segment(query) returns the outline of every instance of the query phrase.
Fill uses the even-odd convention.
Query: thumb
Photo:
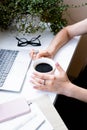
[[[41,51],[43,52],[39,52],[37,55],[37,58],[43,57],[47,57],[47,55],[45,51]]]
[[[57,63],[55,64],[58,71],[63,72],[64,71],[63,68],[58,64],[60,63]]]

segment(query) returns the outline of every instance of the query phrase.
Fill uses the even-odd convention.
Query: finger
[[[32,59],[34,55],[34,49],[32,49],[29,54],[31,57]]]
[[[36,82],[34,83],[43,84],[44,85],[45,84],[44,80],[45,81],[44,79],[36,78],[33,74],[31,77],[32,79],[31,80]]]
[[[47,80],[45,79],[52,80],[54,77],[54,75],[50,74],[45,73],[47,74],[43,73],[40,73],[35,71],[33,73],[34,77],[41,78],[39,79],[43,79]]]
[[[64,71],[63,68],[58,64],[60,63],[57,63],[55,64],[58,71],[63,72]]]
[[[44,83],[41,84],[38,83],[34,84],[34,88],[39,90],[48,91],[52,91],[48,88],[50,88],[48,84],[47,86],[47,82],[45,80],[41,81]],[[45,81],[46,82],[44,82],[44,81]]]
[[[37,50],[32,49],[30,53],[30,56],[33,58],[31,59],[36,59],[37,55],[39,51]]]
[[[45,91],[49,91],[49,92],[51,91],[47,88],[49,87],[41,86],[34,86],[34,88],[40,90]]]
[[[41,84],[33,80],[30,81],[34,84],[33,88],[38,89],[36,90],[48,91],[48,87],[44,85],[42,84],[44,83]]]
[[[33,87],[36,89],[46,91],[50,91],[50,92],[55,90],[50,87],[53,86],[51,82],[51,80],[44,80],[32,77],[33,78],[29,81],[31,82],[35,85]],[[34,79],[35,79],[35,80],[34,81]]]
[[[44,85],[36,86],[35,84],[34,88],[39,90],[51,92],[56,92],[55,89],[56,88],[53,88],[49,85]],[[47,84],[47,83],[46,82],[46,84]]]
[[[41,84],[37,82],[34,80],[30,80],[33,85],[36,86],[41,87]]]
[[[37,58],[44,57],[45,57],[45,52],[43,50],[42,52],[40,52],[37,54]]]
[[[51,58],[51,57],[47,51],[44,50],[40,53],[38,53],[37,58],[43,57],[47,57]]]

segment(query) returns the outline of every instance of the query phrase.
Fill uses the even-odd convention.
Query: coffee
[[[42,58],[41,58],[34,60],[33,66],[33,70],[40,73],[48,73],[53,74],[55,70],[55,63],[52,59],[44,57]]]
[[[35,70],[39,72],[44,73],[52,71],[52,69],[53,69],[51,65],[47,63],[40,63],[36,65]]]

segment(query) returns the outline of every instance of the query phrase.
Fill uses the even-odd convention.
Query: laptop
[[[20,51],[16,50],[0,49],[0,91],[18,92],[20,92],[22,90],[26,77],[28,70],[30,66],[32,60],[30,56],[29,55],[29,51],[23,50]]]

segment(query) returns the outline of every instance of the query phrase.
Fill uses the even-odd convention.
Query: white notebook
[[[54,130],[54,129],[53,127],[47,119],[46,117],[42,112],[36,103],[32,103],[32,105],[30,105],[31,111],[31,112],[25,115],[18,117],[15,119],[5,122],[0,124],[0,129],[7,130]]]

